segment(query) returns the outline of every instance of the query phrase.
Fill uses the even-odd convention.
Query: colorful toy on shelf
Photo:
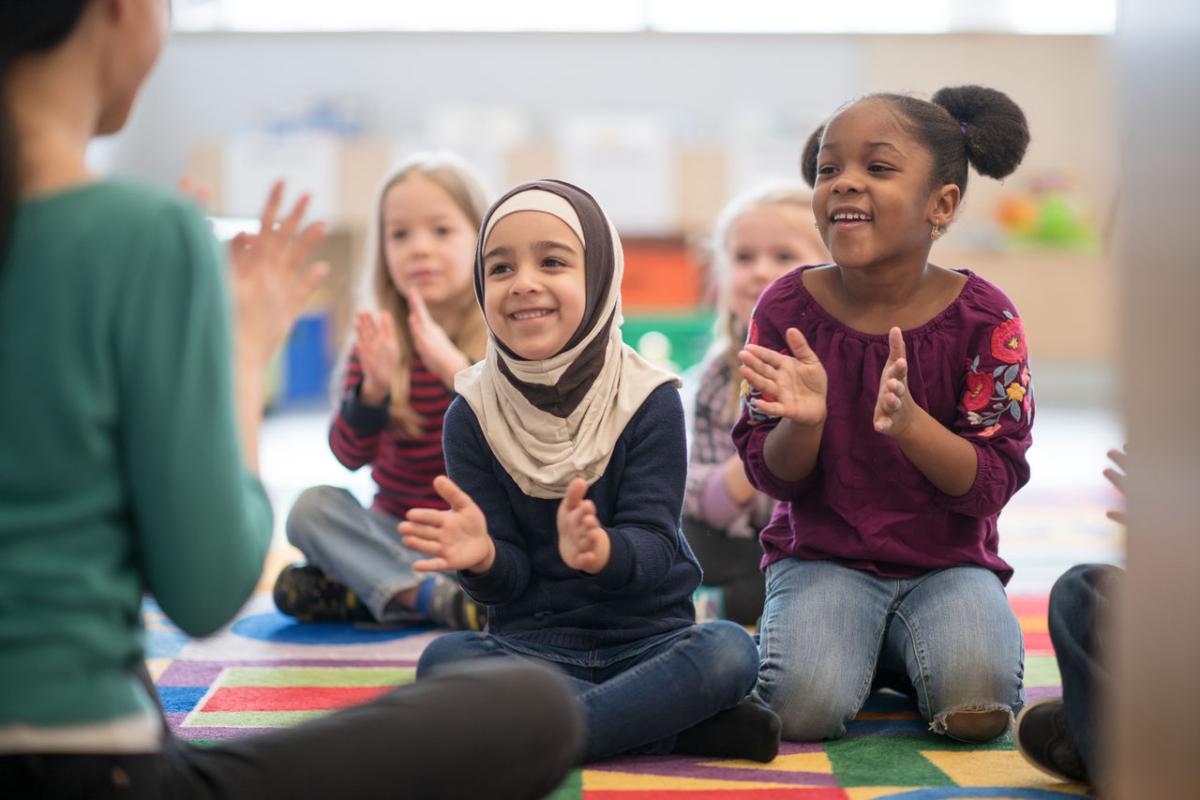
[[[1007,192],[1001,198],[995,210],[995,216],[1010,242],[1016,245],[1061,249],[1090,250],[1096,246],[1097,237],[1088,202],[1082,192],[1065,176],[1059,173],[1046,173],[1032,178],[1027,189]]]

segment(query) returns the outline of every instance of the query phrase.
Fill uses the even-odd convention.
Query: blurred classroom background
[[[717,211],[731,195],[765,178],[798,178],[799,151],[811,131],[844,102],[874,90],[929,94],[943,86],[978,82],[1007,92],[1027,113],[1034,138],[1024,164],[1005,184],[973,176],[960,219],[932,252],[936,264],[973,269],[1004,289],[1020,309],[1029,339],[1039,413],[1031,459],[1035,477],[1004,514],[1001,551],[1018,567],[1013,589],[1040,593],[1071,562],[1120,560],[1119,533],[1102,511],[1118,502],[1100,476],[1106,450],[1124,441],[1119,419],[1117,278],[1110,252],[1119,168],[1113,45],[1116,1],[944,0],[851,3],[681,0],[610,0],[603,2],[444,0],[440,3],[284,0],[174,0],[175,33],[124,134],[96,145],[91,155],[99,169],[172,184],[184,176],[211,190],[210,212],[235,227],[256,212],[270,182],[282,175],[293,193],[312,192],[314,215],[332,226],[322,252],[333,272],[282,354],[262,465],[280,524],[295,493],[316,482],[348,485],[365,498],[372,493],[368,474],[348,475],[333,459],[324,440],[332,401],[330,382],[356,304],[370,215],[388,166],[416,150],[451,149],[478,166],[497,192],[521,180],[556,176],[587,187],[610,213],[626,244],[625,341],[685,373],[702,359],[711,339],[714,302],[708,287],[706,237]]]

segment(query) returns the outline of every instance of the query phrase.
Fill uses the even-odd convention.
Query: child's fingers
[[[898,399],[900,399],[904,397],[906,393],[906,386],[900,379],[893,378],[888,381],[887,386],[888,391]]]
[[[1126,476],[1117,470],[1110,468],[1106,468],[1103,472],[1104,477],[1118,490],[1124,494],[1125,492],[1125,484]]]
[[[760,398],[752,401],[752,407],[764,414],[774,417],[782,417],[785,411],[784,407],[781,403],[773,401],[767,401]]]
[[[782,354],[759,345],[749,344],[738,353],[740,358],[744,354],[757,361],[770,367],[777,369],[781,368],[789,357]],[[747,358],[742,358],[743,363],[747,363]]]
[[[739,374],[754,388],[767,395],[776,396],[778,393],[778,387],[776,382],[749,368],[744,365],[739,367]]]
[[[583,479],[577,477],[570,482],[562,502],[568,512],[577,510],[583,500],[587,490],[587,484]]]
[[[410,287],[405,293],[409,305],[419,322],[423,324],[431,320],[431,318],[423,298],[417,289]]]
[[[428,559],[418,560],[412,564],[414,570],[420,572],[451,572],[453,568],[445,558]]]
[[[445,538],[445,528],[435,523],[424,522],[420,522],[409,520],[404,520],[397,524],[397,530],[404,536],[417,536],[426,539],[441,539]]]
[[[889,369],[891,378],[901,381],[905,381],[907,377],[907,361],[904,357],[891,362]]]
[[[410,534],[402,537],[402,543],[408,548],[426,555],[435,556],[440,556],[443,549],[443,544],[440,540],[424,538],[416,534]]]
[[[439,509],[421,508],[414,508],[408,510],[405,515],[406,520],[422,524],[436,526],[440,526],[447,512]]]
[[[905,345],[902,332],[899,327],[892,327],[889,331],[889,361],[895,361],[906,357]]]
[[[1119,449],[1112,449],[1107,452],[1106,456],[1124,472],[1128,471],[1127,463],[1128,457],[1126,451]]]
[[[780,371],[776,368],[771,366],[764,361],[753,354],[743,351],[739,355],[739,370],[748,370],[754,374],[767,378],[773,378]]]
[[[874,425],[876,432],[885,433],[890,430],[893,422],[890,416],[882,415],[878,415],[875,420]]]
[[[436,492],[456,511],[465,511],[474,506],[473,500],[447,476],[441,475],[434,479],[433,486]]]
[[[389,339],[394,339],[396,335],[395,319],[390,312],[386,310],[382,310],[379,314],[378,326],[384,338]]]
[[[788,346],[795,358],[802,363],[807,364],[820,363],[818,358],[807,342],[807,340],[799,330],[795,328],[788,328],[785,334]]]
[[[1106,512],[1106,517],[1122,525],[1127,525],[1127,513],[1119,510],[1110,510]]]

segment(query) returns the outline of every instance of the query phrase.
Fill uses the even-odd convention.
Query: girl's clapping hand
[[[379,405],[387,395],[400,363],[400,349],[394,321],[389,311],[380,311],[377,315],[363,309],[356,313],[354,324],[356,335],[356,352],[363,370],[363,383],[361,389],[361,398],[368,404]]]
[[[560,556],[568,567],[591,574],[599,573],[607,564],[611,553],[611,541],[608,534],[600,525],[593,501],[584,499],[588,487],[584,480],[577,478],[570,483],[557,513]]]
[[[790,327],[785,333],[791,356],[776,352],[755,344],[749,344],[739,354],[741,376],[762,395],[752,401],[756,409],[767,415],[789,419],[798,424],[808,427],[824,424],[826,416],[827,377],[824,367],[799,330]]]
[[[424,572],[436,571],[441,572],[463,570],[478,573],[486,572],[491,568],[495,555],[495,545],[488,532],[486,520],[481,510],[467,494],[446,476],[438,476],[433,483],[434,490],[451,506],[448,510],[422,508],[410,509],[398,527],[404,545],[431,557],[414,563],[414,569]]]
[[[408,322],[412,336],[413,346],[429,370],[439,377],[445,385],[452,388],[455,374],[470,365],[469,361],[453,342],[442,327],[433,319],[419,291],[414,288],[409,288],[405,295],[409,303],[410,311]]]
[[[905,344],[900,328],[894,326],[889,332],[889,357],[882,372],[879,392],[874,414],[874,427],[876,431],[896,438],[903,434],[911,424],[914,417],[914,403],[911,398],[907,381],[908,373]]]

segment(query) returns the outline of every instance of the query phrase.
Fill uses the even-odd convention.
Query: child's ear
[[[936,189],[931,199],[931,204],[929,216],[929,221],[934,227],[945,228],[954,220],[961,198],[961,191],[956,184],[950,183]]]

